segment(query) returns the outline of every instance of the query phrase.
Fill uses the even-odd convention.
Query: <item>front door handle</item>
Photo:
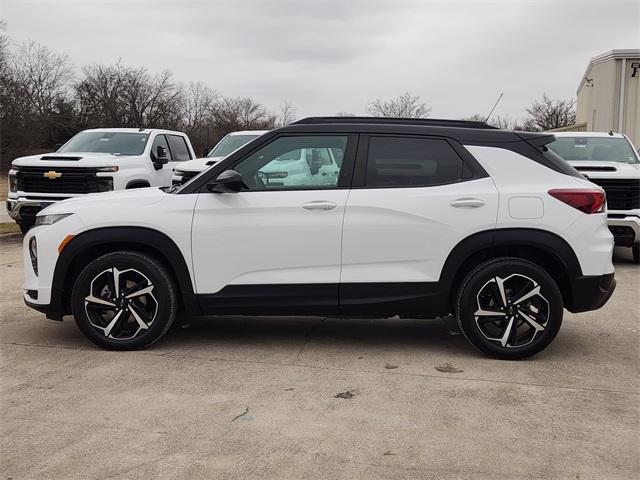
[[[307,210],[331,210],[335,208],[337,204],[332,202],[326,201],[313,201],[305,204],[301,207]]]
[[[461,198],[451,202],[450,205],[457,208],[476,208],[481,207],[485,205],[485,201],[480,199],[474,198]]]

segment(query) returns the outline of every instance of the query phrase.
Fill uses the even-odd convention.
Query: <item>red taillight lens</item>
[[[551,189],[548,193],[555,198],[587,214],[600,213],[605,212],[606,202],[606,196],[603,191],[594,189]]]

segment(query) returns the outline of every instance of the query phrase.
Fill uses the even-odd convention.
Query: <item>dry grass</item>
[[[8,191],[8,186],[7,173],[5,172],[1,172],[0,175],[0,200],[3,201],[6,199]]]
[[[9,222],[5,223],[0,223],[0,235],[4,234],[15,233],[19,233],[20,231],[19,227],[18,226],[15,222]]]

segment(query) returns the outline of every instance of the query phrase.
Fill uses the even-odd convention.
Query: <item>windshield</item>
[[[227,135],[217,144],[207,156],[208,157],[225,157],[234,151],[248,143],[250,141],[258,137],[260,135]]]
[[[547,145],[554,152],[567,161],[608,161],[628,163],[638,163],[638,159],[629,143],[625,138],[605,137],[587,137],[583,136],[569,137],[557,137],[555,141]]]
[[[143,153],[149,136],[147,133],[127,133],[105,132],[81,132],[75,136],[62,147],[57,152],[88,152],[109,153],[115,155],[139,155]]]

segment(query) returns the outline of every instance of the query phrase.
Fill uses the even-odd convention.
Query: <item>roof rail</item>
[[[472,128],[479,129],[496,129],[496,128],[484,122],[478,121],[443,119],[404,118],[386,117],[368,117],[347,116],[343,117],[308,117],[294,122],[291,124],[331,124],[335,123],[344,124],[394,124],[415,125],[445,127]]]

